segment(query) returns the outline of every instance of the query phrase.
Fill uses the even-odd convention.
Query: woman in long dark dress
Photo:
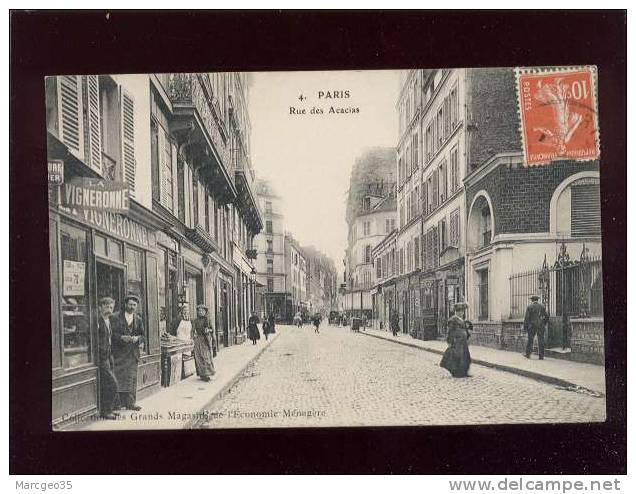
[[[253,312],[248,321],[248,336],[255,346],[257,340],[260,339],[260,333],[258,327],[259,319],[257,315]]]
[[[274,334],[275,332],[275,317],[273,313],[269,315],[268,323],[269,321],[269,328],[270,334]]]
[[[454,315],[449,318],[448,323],[448,332],[447,341],[449,346],[445,352],[441,361],[440,366],[448,370],[455,378],[468,377],[468,372],[471,362],[471,358],[468,346],[468,340],[470,337],[470,329],[472,329],[472,324],[468,321],[464,319],[465,311],[467,305],[463,302],[457,302],[454,307]]]
[[[197,317],[192,323],[192,339],[194,343],[194,355],[196,368],[196,372],[203,381],[209,381],[211,376],[215,374],[215,371],[212,358],[213,345],[212,338],[212,330],[210,327],[208,319],[208,308],[202,304],[197,307]]]

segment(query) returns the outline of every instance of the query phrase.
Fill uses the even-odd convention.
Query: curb
[[[564,379],[506,365],[491,362],[479,359],[475,359],[471,357],[471,363],[515,374],[533,379],[550,384],[567,388],[574,388],[598,397],[605,397],[605,393],[588,388]],[[393,340],[361,331],[360,334],[379,339],[385,341],[402,345],[433,353],[439,355],[444,355],[443,351],[435,349],[422,347],[413,343],[405,341]]]
[[[240,379],[245,370],[257,359],[258,359],[263,352],[270,347],[273,342],[277,339],[280,334],[278,331],[272,337],[268,344],[262,347],[252,358],[248,359],[244,365],[233,375],[223,387],[210,398],[202,408],[205,409],[211,406],[213,402],[223,397]],[[198,418],[193,418],[183,423],[182,429],[191,429],[196,428],[196,425],[201,422],[202,419]]]

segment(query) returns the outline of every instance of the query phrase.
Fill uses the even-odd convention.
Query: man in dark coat
[[[140,349],[145,345],[145,334],[143,322],[140,316],[135,313],[139,303],[139,298],[132,293],[124,299],[125,309],[111,317],[112,333],[112,346],[114,361],[114,371],[117,379],[120,403],[122,407],[131,410],[141,410],[140,406],[136,405],[137,379],[137,371],[140,358]]]
[[[398,311],[393,311],[393,312],[390,319],[390,323],[393,336],[397,336],[399,331],[399,316],[397,312]]]
[[[319,328],[321,321],[321,315],[318,313],[316,313],[313,318],[313,322],[315,329],[315,333],[319,333]]]
[[[528,338],[526,348],[525,357],[529,359],[533,349],[535,334],[538,340],[539,356],[540,361],[544,359],[544,339],[545,327],[549,319],[546,309],[539,301],[539,295],[531,295],[531,302],[526,310],[524,321],[524,329],[528,334]]]
[[[112,335],[110,319],[114,308],[114,300],[109,297],[102,297],[99,302],[98,331],[98,358],[100,401],[100,414],[102,418],[113,420],[117,419],[118,413],[114,412],[118,395],[118,384],[114,372],[114,361],[111,348],[111,343]]]

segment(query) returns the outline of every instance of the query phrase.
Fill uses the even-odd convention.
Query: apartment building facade
[[[127,293],[134,293],[140,300],[138,312],[146,325],[146,342],[138,370],[138,392],[142,395],[158,390],[162,382],[162,333],[175,333],[179,310],[186,305],[193,316],[197,303],[207,304],[220,348],[240,341],[240,315],[253,300],[253,294],[242,295],[234,259],[235,251],[247,250],[262,224],[257,206],[240,196],[245,187],[236,176],[246,170],[246,160],[233,159],[232,132],[236,133],[234,99],[242,88],[233,83],[240,74],[140,74],[136,75],[62,76],[46,78],[47,151],[49,162],[63,165],[64,184],[49,186],[52,343],[53,358],[52,407],[54,425],[81,415],[90,415],[98,412],[99,375],[95,364],[97,353],[97,301],[106,295],[115,299],[117,311]],[[240,133],[249,134],[247,126]]]

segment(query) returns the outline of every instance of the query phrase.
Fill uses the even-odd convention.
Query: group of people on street
[[[458,301],[454,306],[454,312],[447,322],[447,340],[448,346],[441,359],[440,366],[448,370],[452,376],[458,378],[469,377],[468,371],[471,364],[471,357],[468,344],[473,326],[471,322],[465,318],[467,303]],[[535,336],[538,341],[538,348],[539,360],[544,360],[545,344],[545,331],[549,320],[549,316],[544,305],[540,303],[538,295],[532,295],[524,317],[523,329],[527,334],[527,342],[524,356],[530,360],[534,345]],[[399,314],[395,311],[391,314],[389,323],[393,336],[397,336],[399,332]]]
[[[140,356],[145,344],[145,333],[143,321],[136,311],[140,301],[138,296],[129,293],[124,299],[124,308],[117,313],[113,313],[115,304],[115,300],[110,297],[104,297],[99,300],[98,337],[98,366],[100,374],[100,415],[106,419],[117,419],[118,415],[117,409],[138,410],[142,408],[136,404],[137,378],[137,369]]]
[[[453,377],[469,377],[468,372],[471,362],[471,358],[468,346],[468,342],[473,327],[471,322],[465,319],[465,312],[467,305],[463,301],[455,304],[455,314],[448,319],[448,331],[447,340],[448,346],[439,365],[449,371]],[[524,356],[530,360],[534,345],[535,336],[538,341],[538,348],[539,360],[544,360],[545,344],[545,331],[549,320],[549,316],[544,305],[540,303],[538,295],[531,295],[531,301],[526,310],[522,329],[527,333],[527,342]]]
[[[248,337],[252,342],[254,346],[260,338],[260,332],[258,326],[260,319],[253,311],[248,320]],[[263,333],[267,341],[270,334],[275,334],[275,318],[274,314],[270,314],[264,317],[262,324]]]
[[[122,409],[138,411],[142,408],[136,403],[137,393],[137,372],[141,353],[146,345],[144,322],[136,312],[141,299],[135,294],[128,294],[123,301],[123,309],[114,314],[115,300],[107,296],[98,300],[98,365],[100,377],[100,414],[102,418],[114,420],[120,415],[118,410]],[[200,304],[197,308],[197,318],[190,324],[188,337],[195,343],[193,352],[197,374],[203,381],[209,381],[215,371],[212,359],[215,348],[213,334],[208,318],[208,308]],[[177,331],[186,326],[183,322],[190,318],[182,315]],[[187,313],[187,307],[181,311]]]
[[[311,317],[311,321],[314,328],[315,333],[319,334],[319,328],[322,321],[322,316],[318,311]],[[293,324],[298,327],[303,327],[303,318],[301,312],[297,311],[293,319]]]

